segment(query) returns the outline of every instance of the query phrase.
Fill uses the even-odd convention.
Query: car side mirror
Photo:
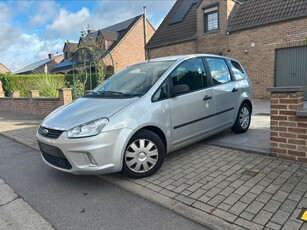
[[[173,88],[172,93],[172,97],[175,97],[177,95],[188,92],[190,90],[188,85],[184,84],[180,84],[182,85],[175,85]]]

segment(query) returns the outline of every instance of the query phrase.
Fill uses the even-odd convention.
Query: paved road
[[[75,176],[59,172],[50,168],[43,163],[38,152],[32,149],[17,143],[0,135],[0,177],[8,184],[27,202],[39,213],[57,229],[131,229],[205,229],[204,227],[175,213],[148,201],[96,177],[90,176]]]

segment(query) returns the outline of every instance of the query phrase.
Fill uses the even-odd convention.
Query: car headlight
[[[81,125],[68,130],[68,138],[77,138],[94,136],[100,133],[103,128],[109,121],[107,118],[101,118]]]

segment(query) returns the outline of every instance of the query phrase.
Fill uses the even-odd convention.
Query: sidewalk
[[[307,224],[297,218],[303,207],[307,208],[307,164],[280,159],[261,154],[255,154],[250,151],[233,150],[233,147],[239,148],[249,141],[255,140],[254,145],[265,145],[258,140],[265,135],[258,136],[251,134],[236,135],[242,139],[246,138],[246,142],[230,148],[208,145],[209,140],[205,140],[181,150],[168,155],[161,169],[154,175],[147,178],[135,180],[124,178],[117,174],[100,176],[102,178],[189,218],[214,229],[307,229]],[[32,117],[4,112],[0,112],[0,133],[37,149],[35,137],[36,126],[42,121],[39,117]],[[256,122],[251,127],[251,131],[260,132],[268,133],[267,128],[269,123],[261,122]],[[226,140],[220,137],[210,139],[216,142],[212,144],[218,145],[218,138],[220,142],[228,143],[232,141],[231,137],[232,133],[226,133]],[[260,108],[256,109],[255,117],[259,117],[268,121],[267,113],[264,106],[262,113]],[[265,141],[269,141],[267,136]]]

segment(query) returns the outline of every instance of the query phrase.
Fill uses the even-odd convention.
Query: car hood
[[[56,110],[46,117],[43,122],[43,126],[49,128],[68,130],[82,124],[104,117],[109,118],[120,110],[127,106],[139,98],[135,97],[133,98],[122,98],[118,99],[98,98],[80,98],[75,101]]]

